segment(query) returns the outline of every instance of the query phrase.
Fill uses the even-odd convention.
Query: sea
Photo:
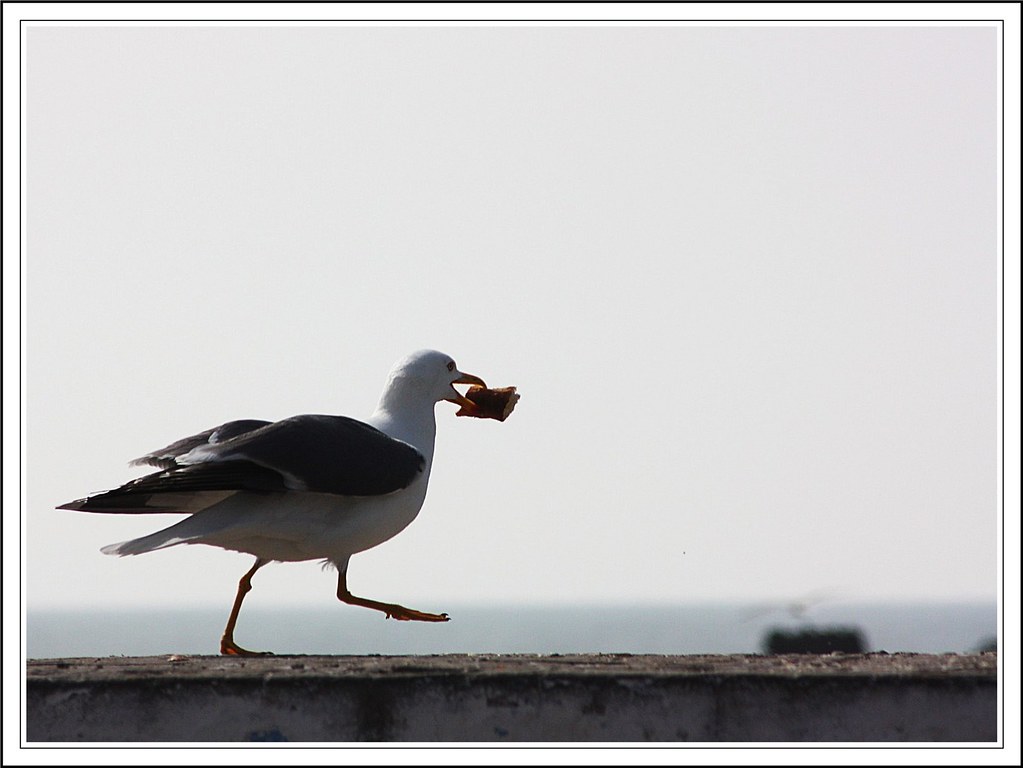
[[[765,604],[573,604],[567,605],[445,604],[451,620],[445,623],[398,622],[373,611],[329,602],[322,606],[255,607],[243,609],[235,634],[236,643],[248,649],[289,655],[538,654],[602,653],[641,654],[742,654],[766,652],[766,637],[772,632],[856,630],[866,651],[937,653],[964,653],[996,649],[998,610],[995,602],[903,603],[849,602],[803,607]],[[178,654],[217,654],[229,606],[192,608],[29,610],[25,611],[24,654],[30,659]]]

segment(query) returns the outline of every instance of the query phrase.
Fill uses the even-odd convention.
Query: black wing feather
[[[303,415],[285,419],[212,446],[210,450],[225,460],[243,459],[276,470],[284,476],[287,482],[293,479],[300,481],[304,490],[343,495],[369,496],[390,493],[407,487],[424,468],[425,460],[421,453],[411,445],[392,438],[368,424],[343,416]]]
[[[280,474],[274,471],[246,461],[224,461],[162,470],[136,479],[116,489],[98,494],[63,505],[57,508],[96,512],[121,513],[154,513],[186,511],[167,504],[172,495],[235,490],[263,493],[288,491]],[[156,506],[148,506],[150,499],[156,494],[164,494],[165,498]]]

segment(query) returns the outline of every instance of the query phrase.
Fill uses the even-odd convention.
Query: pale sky
[[[516,385],[523,399],[506,423],[454,418],[455,406],[439,403],[437,453],[425,509],[402,535],[352,559],[348,582],[356,593],[432,610],[463,602],[611,602],[793,599],[813,592],[866,600],[995,599],[998,580],[998,30],[981,26],[640,27],[32,26],[25,46],[25,592],[28,606],[224,605],[252,558],[197,545],[122,559],[101,555],[99,547],[163,528],[178,517],[91,515],[53,507],[138,476],[129,459],[232,418],[278,419],[303,412],[369,416],[391,363],[421,346],[440,349],[493,386]],[[335,577],[308,562],[265,567],[247,604],[331,604]]]

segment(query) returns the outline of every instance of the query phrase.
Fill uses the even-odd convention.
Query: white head
[[[476,376],[459,371],[453,359],[444,353],[434,350],[425,349],[414,352],[399,361],[392,367],[380,406],[390,409],[402,403],[410,402],[433,404],[443,399],[463,405],[472,404],[454,388],[453,384],[465,384],[485,386],[483,380]]]

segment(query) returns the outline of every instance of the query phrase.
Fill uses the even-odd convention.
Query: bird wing
[[[222,442],[248,432],[272,424],[268,421],[251,419],[232,421],[188,437],[183,438],[165,447],[151,452],[130,462],[134,466],[149,465],[165,469],[177,466],[177,459],[181,456],[200,446],[210,444]]]
[[[249,428],[255,422],[235,422],[183,439],[139,460],[173,462],[166,468],[128,483],[120,488],[65,504],[58,508],[117,513],[194,511],[192,499],[202,494],[243,491],[262,493],[300,491],[350,496],[385,495],[405,488],[424,470],[425,458],[414,446],[390,437],[366,423],[340,416],[304,415]],[[220,436],[235,434],[225,439],[212,440],[220,429]],[[189,509],[175,501],[189,499]]]
[[[413,445],[393,438],[363,422],[343,416],[301,415],[282,420],[223,441],[201,446],[178,458],[179,464],[196,466],[211,462],[245,461],[279,473],[287,489],[343,495],[370,496],[390,493],[407,487],[424,468],[425,458]]]

